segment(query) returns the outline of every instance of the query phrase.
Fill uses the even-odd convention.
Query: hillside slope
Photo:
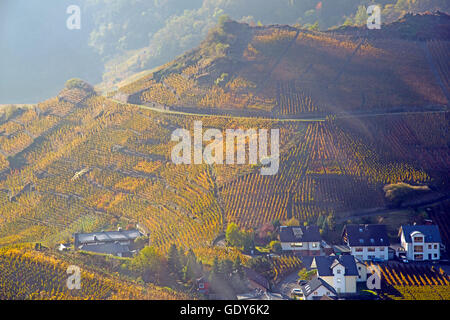
[[[20,248],[0,248],[0,300],[129,300],[161,300],[186,299],[187,297],[181,294],[176,294],[155,286],[139,286],[114,277],[102,275],[92,271],[81,268],[81,290],[69,290],[66,283],[69,276],[66,272],[70,264],[54,254],[39,252],[25,247]]]
[[[319,116],[303,121],[165,113],[99,96],[88,86],[68,86],[57,97],[11,115],[0,122],[0,246],[38,241],[51,246],[70,239],[74,232],[106,230],[138,223],[150,231],[151,244],[166,252],[171,244],[204,252],[232,221],[247,229],[256,228],[268,222],[296,217],[303,223],[318,224],[322,230],[333,227],[324,222],[330,216],[344,222],[364,210],[386,207],[382,186],[390,183],[405,182],[415,185],[428,185],[438,194],[448,194],[450,187],[449,111],[427,109],[430,104],[447,104],[443,90],[449,83],[447,42],[438,37],[431,41],[421,42],[402,39],[393,32],[391,39],[365,38],[369,44],[362,44],[348,35],[351,30],[337,30],[332,33],[313,33],[282,26],[252,28],[244,24],[225,22],[223,35],[217,28],[212,32],[205,45],[154,73],[121,89],[121,94],[133,99],[146,99],[149,105],[191,106],[193,110],[207,113],[208,109],[235,110],[236,115],[250,113],[294,117],[314,114]],[[216,128],[223,131],[234,128],[280,129],[280,170],[275,176],[262,176],[257,165],[176,165],[171,162],[172,132],[181,127],[192,131],[195,120],[202,120],[204,128]],[[352,58],[345,66],[332,64],[335,60],[346,61]],[[381,73],[377,71],[391,68],[397,74]],[[448,16],[436,15],[433,19],[448,21]],[[360,73],[366,65],[372,72]],[[434,73],[425,56],[435,65]],[[405,105],[404,112],[392,113]],[[346,116],[337,115],[343,111],[352,113]],[[399,222],[410,223],[410,216]],[[424,46],[426,51],[412,51]],[[375,99],[375,93],[384,93]]]
[[[421,110],[431,106],[440,107],[448,105],[448,85],[450,25],[450,16],[443,13],[407,15],[397,22],[383,26],[381,30],[369,30],[365,28],[347,27],[325,32],[314,32],[286,26],[253,27],[231,21],[225,21],[212,30],[201,46],[139,80],[120,88],[116,98],[139,104],[190,111],[199,110],[215,113],[247,114],[282,117],[317,114],[321,115],[401,110]]]

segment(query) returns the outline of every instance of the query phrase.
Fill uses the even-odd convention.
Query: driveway
[[[290,298],[291,298],[291,293],[294,288],[300,288],[300,287],[297,283],[299,277],[298,276],[298,272],[302,269],[298,269],[298,270],[291,274],[287,276],[280,282],[274,287],[273,292],[278,293],[285,297]]]

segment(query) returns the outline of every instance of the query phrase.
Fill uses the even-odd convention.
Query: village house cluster
[[[351,224],[344,227],[341,234],[341,244],[327,244],[322,238],[318,226],[280,226],[279,233],[279,238],[283,255],[294,255],[300,257],[304,267],[309,271],[315,271],[315,275],[308,281],[304,280],[298,282],[298,287],[293,290],[294,296],[305,300],[332,299],[350,297],[358,293],[358,287],[364,286],[370,277],[375,271],[369,267],[374,264],[383,263],[396,259],[406,263],[420,261],[439,261],[441,257],[441,250],[445,249],[441,239],[439,228],[435,225],[405,225],[401,226],[398,233],[399,243],[392,244],[389,239],[386,226],[377,224]],[[101,254],[107,254],[122,257],[132,257],[140,250],[136,245],[136,239],[148,236],[147,232],[139,228],[128,230],[119,229],[115,231],[106,231],[90,233],[74,233],[74,249]],[[270,294],[272,299],[283,298],[270,292],[270,284],[268,280],[250,268],[244,268],[251,287],[260,293]],[[204,277],[197,280],[198,293],[208,294],[209,288],[208,280]],[[69,245],[60,245],[60,251],[67,250]]]
[[[374,224],[363,224],[359,225],[354,224],[344,226],[341,236],[342,244],[330,245],[323,241],[317,226],[280,227],[280,233],[279,237],[283,253],[299,256],[308,270],[315,270],[315,276],[309,281],[299,281],[300,287],[293,290],[294,295],[306,300],[331,299],[357,294],[357,283],[366,283],[368,278],[374,271],[369,268],[366,262],[377,263],[383,263],[396,258],[405,263],[416,261],[436,261],[440,260],[443,247],[438,227],[434,225],[405,225],[400,227],[398,236],[400,240],[400,244],[390,244],[386,226]]]

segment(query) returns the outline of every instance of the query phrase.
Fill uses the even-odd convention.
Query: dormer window
[[[373,238],[371,238],[370,241],[372,244],[375,242]]]
[[[380,238],[380,242],[383,243],[384,241],[384,239],[382,238]]]
[[[362,245],[364,242],[364,240],[363,239],[359,239],[359,241]]]
[[[364,231],[362,227],[360,227],[359,230],[359,232],[363,233],[362,232]]]

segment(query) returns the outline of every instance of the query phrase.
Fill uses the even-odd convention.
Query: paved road
[[[280,282],[274,287],[273,292],[278,293],[285,297],[289,298],[291,297],[291,293],[294,288],[299,288],[301,287],[297,284],[298,276],[298,272],[301,270],[299,269],[287,276]]]
[[[166,114],[181,115],[188,116],[213,117],[239,119],[254,119],[281,122],[325,122],[328,116],[314,117],[308,117],[302,118],[298,117],[290,118],[275,118],[259,117],[245,116],[223,115],[217,115],[197,113],[185,112],[172,110],[168,110],[144,105],[125,103],[119,100],[111,99],[117,103],[132,105],[144,109]],[[330,114],[329,116],[333,116],[338,119],[345,118],[357,118],[370,117],[383,116],[406,115],[434,113],[444,113],[449,112],[447,107],[442,106],[441,110],[397,111],[389,112],[385,111],[363,112],[351,112],[343,114],[335,115]]]

